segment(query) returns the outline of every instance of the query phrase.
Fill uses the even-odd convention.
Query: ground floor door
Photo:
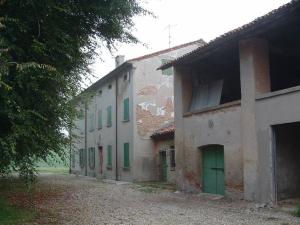
[[[98,147],[98,151],[99,155],[98,153],[99,159],[99,171],[102,176],[103,172],[103,147],[101,146]]]
[[[167,162],[166,151],[161,151],[160,154],[160,176],[162,181],[167,181]]]
[[[215,146],[210,146],[205,148],[202,153],[203,159],[202,166],[203,164],[203,192],[215,194],[224,195],[225,191],[224,178],[224,153],[223,146],[219,146],[217,145]]]

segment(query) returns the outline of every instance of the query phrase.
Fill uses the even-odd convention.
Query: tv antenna
[[[166,26],[164,30],[167,29],[168,29],[168,44],[170,49],[171,45],[171,39],[172,41],[171,31],[172,27],[178,26],[176,25],[178,24],[174,24],[172,25],[170,24]]]

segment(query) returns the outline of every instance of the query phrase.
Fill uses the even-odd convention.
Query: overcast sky
[[[114,57],[117,55],[125,55],[125,60],[133,58],[156,51],[169,48],[169,32],[167,26],[171,24],[171,47],[202,38],[207,42],[224,33],[240,26],[253,20],[257,17],[261,16],[278,7],[290,1],[291,0],[149,0],[143,4],[145,8],[153,12],[158,18],[146,17],[138,17],[134,19],[136,24],[134,34],[141,42],[147,45],[146,47],[140,44],[134,45],[118,45],[118,49],[112,55],[107,51],[103,51],[101,56],[102,60],[98,59],[92,67],[94,76],[90,80],[94,82],[105,75],[109,72],[114,69],[115,65]]]

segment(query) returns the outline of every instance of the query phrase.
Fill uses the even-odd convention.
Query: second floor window
[[[169,75],[170,76],[174,74],[173,69],[173,67],[169,67],[169,68],[162,70],[162,75]],[[166,59],[162,59],[161,61],[162,65],[163,65],[171,61],[171,60]]]
[[[94,131],[94,113],[90,113],[89,116],[88,124],[89,130],[90,132]]]
[[[107,127],[111,127],[112,125],[112,106],[108,106],[107,109]]]
[[[102,129],[102,110],[98,110],[98,129]]]
[[[124,99],[123,104],[123,120],[124,122],[129,121],[130,118],[129,113],[130,115],[129,104],[129,98],[125,98],[127,99]]]
[[[190,107],[190,111],[194,111],[201,110],[205,108],[216,106],[220,104],[222,91],[223,84],[223,80],[216,80],[218,81],[211,82],[207,84],[203,84],[195,86],[194,86],[192,95],[192,99]]]

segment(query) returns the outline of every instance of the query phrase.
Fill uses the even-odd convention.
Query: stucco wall
[[[198,47],[200,44],[194,44],[186,47],[138,60],[133,62],[134,72],[133,77],[134,88],[133,86],[134,107],[133,105],[134,115],[134,174],[135,180],[156,180],[156,168],[154,147],[150,135],[164,124],[173,120],[174,116],[173,75],[163,75],[161,70],[156,70],[161,65],[163,59],[173,59],[186,53]]]
[[[134,155],[133,136],[133,95],[132,97],[133,92],[133,88],[132,71],[126,71],[118,77],[118,89],[117,93],[118,93],[117,103],[118,113],[117,112],[118,120],[117,128],[118,132],[117,134],[118,148],[118,180],[131,181],[134,179],[133,174],[134,174],[133,159]],[[129,143],[129,154],[130,168],[124,168],[124,143]],[[124,121],[124,99],[129,98],[129,121]],[[123,79],[125,75],[128,79]],[[114,115],[115,118],[115,114]]]
[[[85,127],[84,122],[85,124],[84,117],[80,119],[78,117],[74,122],[75,126],[73,130],[72,131],[72,136],[73,134],[76,138],[75,137],[74,142],[72,145],[72,153],[71,151],[72,156],[71,157],[75,157],[75,163],[74,165],[72,161],[71,164],[71,173],[84,175],[84,171],[82,170],[80,166],[79,155],[79,149],[83,149],[85,148],[84,137]],[[84,109],[84,107],[80,104],[79,103],[76,107],[76,110]],[[84,113],[84,110],[81,112]]]
[[[225,175],[225,187],[227,195],[234,194],[240,194],[243,190],[243,169],[241,145],[241,109],[239,103],[229,104],[225,107],[218,108],[204,112],[195,114],[185,114],[190,101],[191,93],[191,89],[188,88],[190,83],[188,69],[178,67],[175,71],[174,89],[176,90],[175,95],[175,123],[176,127],[175,136],[176,160],[176,165],[177,183],[180,189],[189,192],[197,192],[201,190],[202,184],[202,160],[200,147],[207,145],[216,144],[224,146]]]
[[[275,201],[275,189],[274,168],[273,164],[274,156],[273,150],[274,142],[272,128],[271,126],[281,124],[296,122],[300,122],[300,92],[298,87],[289,89],[277,92],[282,94],[277,95],[276,93],[263,95],[257,98],[256,103],[256,120],[257,134],[259,158],[258,179],[259,187],[258,185],[256,193],[258,199],[263,202]]]
[[[170,152],[171,150],[171,146],[174,146],[174,139],[169,139],[167,140],[155,140],[154,143],[155,152],[156,162],[156,179],[158,180],[160,179],[161,171],[160,167],[161,165],[160,159],[160,155],[159,155],[161,151],[166,151],[167,169],[167,182],[172,183],[176,183],[176,167],[174,168],[171,167],[171,156]],[[174,149],[173,149],[173,150],[177,151]]]

